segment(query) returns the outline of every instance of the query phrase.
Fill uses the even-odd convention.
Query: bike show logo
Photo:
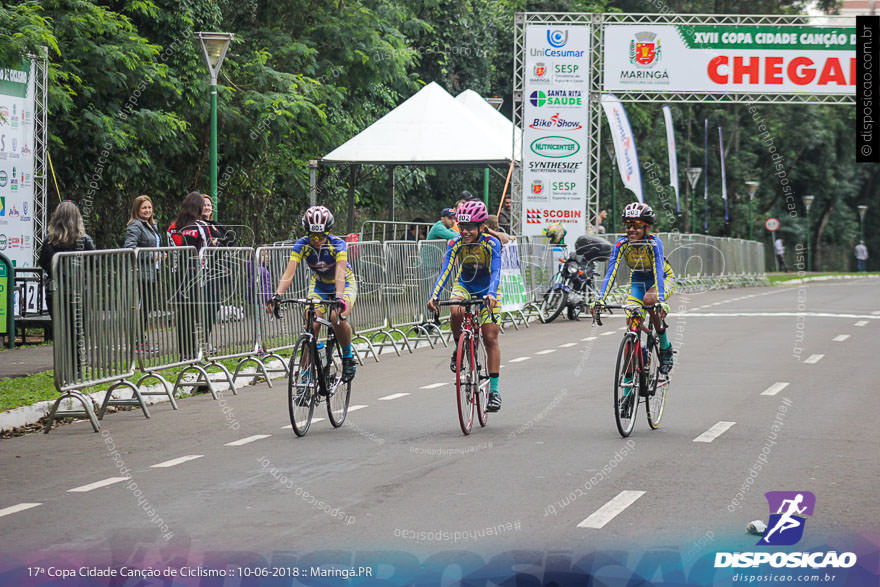
[[[659,41],[656,33],[649,31],[645,31],[634,34],[634,38],[630,43],[630,62],[638,67],[651,67],[660,61],[662,54]]]
[[[536,90],[530,93],[529,100],[531,105],[537,107],[579,107],[583,106],[583,94],[581,90]]]
[[[537,138],[529,145],[532,152],[542,157],[553,158],[563,158],[572,156],[579,152],[580,146],[578,142],[568,137],[552,136]]]
[[[550,46],[556,48],[560,48],[566,45],[568,40],[568,30],[559,30],[547,29],[547,41]]]
[[[542,118],[534,118],[532,123],[529,126],[529,128],[540,130],[573,131],[582,129],[583,127],[581,123],[577,121],[567,120],[561,117],[558,112],[548,119]]]
[[[766,530],[756,546],[791,546],[797,544],[803,537],[807,517],[814,514],[816,499],[814,493],[807,491],[770,491],[765,494],[769,508],[769,518]],[[811,552],[764,552],[716,552],[714,564],[714,568],[756,568],[766,564],[773,568],[783,568],[787,569],[802,568],[818,569],[823,568],[850,568],[857,563],[857,555],[852,552],[823,551]]]

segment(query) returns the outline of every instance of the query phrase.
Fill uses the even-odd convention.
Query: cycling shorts
[[[649,273],[644,277],[636,272],[632,272],[632,278],[631,287],[627,303],[643,303],[645,295],[650,289],[656,285],[653,278],[653,275]],[[665,278],[665,301],[668,303],[674,292],[676,284],[674,277],[670,276]]]
[[[326,301],[332,301],[336,296],[336,292],[335,283],[328,284],[317,280],[315,272],[311,274],[307,297],[310,299],[316,299]],[[354,279],[346,280],[345,288],[342,297],[345,301],[349,309],[353,307],[357,296],[357,283]]]
[[[488,294],[488,284],[484,287],[467,287],[467,285],[460,282],[456,282],[452,290],[451,295],[451,299],[466,299],[475,296],[484,296]],[[479,320],[481,325],[491,320],[488,307],[484,306],[480,309]],[[492,314],[497,321],[500,316],[500,298],[498,303],[493,310]]]

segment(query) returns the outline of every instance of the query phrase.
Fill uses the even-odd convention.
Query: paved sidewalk
[[[10,350],[0,350],[0,378],[20,377],[53,369],[53,345],[37,345],[20,347]]]

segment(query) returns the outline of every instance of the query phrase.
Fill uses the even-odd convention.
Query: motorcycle
[[[548,291],[544,294],[540,309],[542,321],[548,324],[560,315],[563,309],[567,309],[567,317],[571,320],[579,320],[579,316],[584,313],[592,302],[596,292],[594,288],[595,264],[576,252],[571,252],[568,259],[560,258],[561,265]]]

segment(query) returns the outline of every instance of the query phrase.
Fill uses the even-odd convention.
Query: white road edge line
[[[809,357],[803,361],[806,364],[814,364],[819,362],[825,355],[823,354],[814,354]]]
[[[90,491],[124,481],[130,480],[130,477],[111,477],[106,479],[67,490],[69,492],[86,492]]]
[[[776,382],[761,393],[761,395],[770,396],[774,396],[784,389],[789,385],[789,382]]]
[[[0,510],[0,517],[1,517],[29,509],[42,505],[42,503],[21,503],[16,505],[7,507]]]
[[[509,361],[511,363],[515,363],[525,361],[530,359],[532,357],[526,356],[522,356],[524,357],[518,357]]]
[[[693,442],[702,442],[709,443],[711,442],[725,432],[735,424],[735,422],[720,421],[709,429],[694,439]]]
[[[842,342],[847,340],[850,336],[849,334],[842,334],[835,336],[832,340],[832,341],[837,342]]]
[[[166,468],[174,466],[193,460],[204,457],[204,455],[187,455],[181,457],[162,462],[157,464],[151,465],[150,469],[151,468]]]
[[[409,393],[403,392],[401,393],[397,393],[378,398],[378,400],[382,401],[386,401],[395,399],[403,397],[410,395]]]
[[[438,388],[442,386],[447,385],[448,382],[442,382],[438,383],[435,383],[423,386],[418,389],[424,389],[428,390]]]
[[[259,434],[247,437],[234,441],[227,443],[223,446],[241,446],[252,442],[270,437],[272,435],[266,434]]]
[[[631,505],[638,499],[645,494],[645,491],[624,490],[577,525],[580,528],[587,528],[600,529]]]

